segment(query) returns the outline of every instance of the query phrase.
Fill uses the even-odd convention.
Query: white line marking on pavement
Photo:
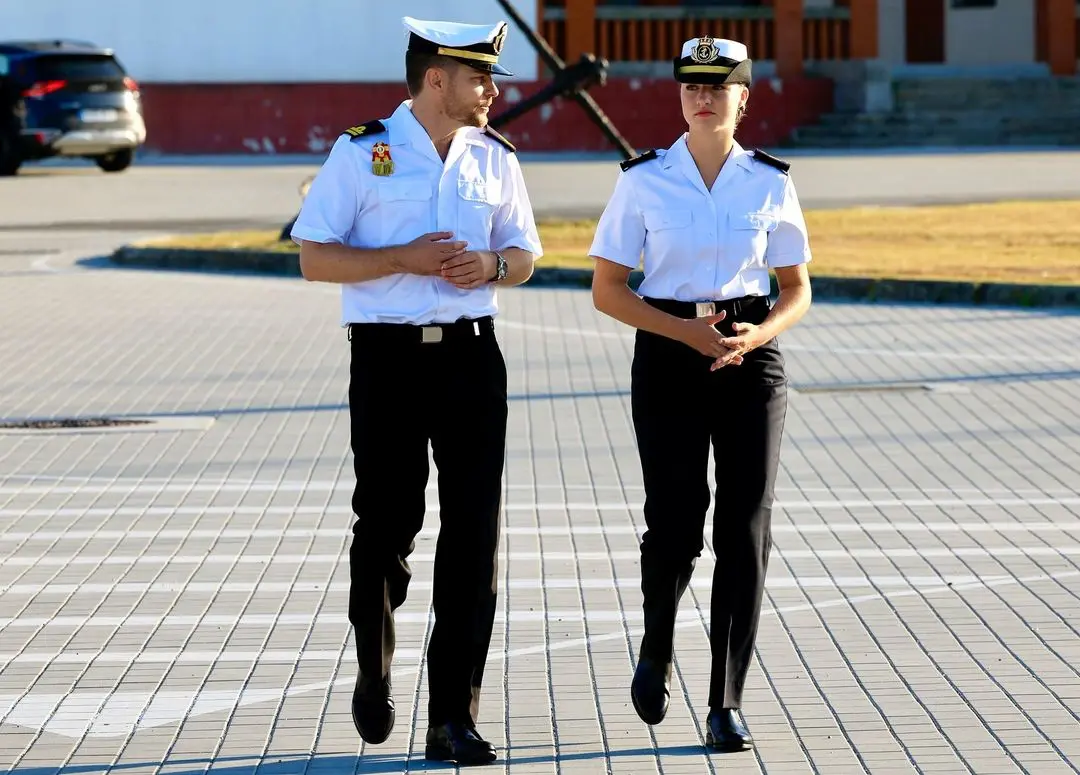
[[[0,666],[16,665],[113,664],[210,664],[236,662],[247,663],[292,663],[315,661],[328,661],[335,662],[341,658],[341,650],[280,650],[250,651],[227,649],[218,651],[182,650],[145,650],[140,652],[104,651],[86,649],[75,652],[42,652],[30,650],[12,654],[0,654]],[[418,649],[403,649],[408,658],[417,659],[420,653]]]
[[[59,259],[69,263],[73,263],[78,259],[83,257],[83,253],[68,251],[63,251],[58,253],[42,256],[32,261],[30,266],[31,270],[51,274],[66,274],[78,271],[84,271],[75,267],[71,267],[63,269],[53,266],[51,262],[55,259]]]
[[[62,567],[83,565],[132,567],[142,565],[256,565],[275,564],[290,565],[310,563],[324,565],[347,561],[348,553],[339,554],[257,555],[216,554],[196,555],[143,555],[131,556],[115,555],[99,556],[77,555],[73,557],[49,556],[20,556],[4,558],[4,567]],[[1062,547],[1044,546],[1029,547],[1006,546],[998,547],[859,549],[774,549],[777,555],[790,560],[850,558],[864,559],[904,558],[1063,556],[1080,555],[1080,545]],[[543,560],[553,562],[596,562],[640,560],[640,550],[610,551],[508,551],[498,554],[501,562],[534,562]],[[436,558],[434,552],[416,552],[408,556],[409,563],[432,563]],[[701,560],[709,561],[713,559],[712,553],[706,549]]]
[[[0,517],[17,517],[21,518],[38,517],[69,517],[130,516],[134,517],[149,516],[227,516],[316,515],[322,515],[334,510],[328,507],[293,506],[165,506],[131,507],[69,507],[55,508],[32,508],[24,509],[12,508],[0,509]]]
[[[62,531],[8,532],[0,531],[0,538],[6,543],[41,541],[45,542],[98,540],[102,541],[189,540],[227,540],[296,538],[301,539],[320,538],[341,539],[349,537],[349,528],[343,525],[340,529],[322,528],[245,529],[239,528],[205,529],[119,530],[101,529],[97,530],[75,529]],[[1035,522],[1010,521],[982,522],[835,522],[812,524],[774,524],[771,531],[775,534],[940,532],[944,533],[967,532],[977,533],[1044,532],[1080,531],[1080,517],[1054,522],[1045,521]],[[592,525],[529,527],[507,527],[502,530],[504,535],[580,536],[585,535],[637,535],[644,531],[644,525],[622,524],[618,525]],[[438,535],[437,528],[424,528],[417,538],[433,538]]]
[[[97,690],[76,691],[67,694],[31,692],[27,695],[0,696],[0,722],[51,733],[69,738],[126,736],[141,730],[175,723],[186,718],[229,712],[236,708],[280,700],[314,692],[326,692],[329,687],[346,688],[354,683],[354,670],[350,667],[344,676],[332,682],[322,682],[277,689],[242,690],[238,689],[190,689],[154,693],[123,690],[104,692]],[[951,586],[943,584],[924,590],[913,589],[833,599],[816,603],[805,603],[763,610],[762,616],[778,615],[852,605],[907,596],[926,596],[943,592],[955,593],[1011,584],[1028,584],[1079,577],[1080,571],[1027,577],[977,581]],[[580,648],[601,642],[639,637],[640,631],[619,630],[587,638],[561,640],[550,644],[510,649],[505,656],[511,659],[552,651]],[[412,674],[418,667],[419,655],[412,665],[399,664],[394,670],[395,679]],[[701,622],[696,618],[676,624],[678,628],[699,627]],[[489,660],[502,660],[505,655],[496,650],[490,653]]]
[[[0,629],[38,629],[44,627],[79,629],[85,627],[134,628],[193,627],[232,628],[243,627],[349,626],[346,612],[334,614],[321,613],[301,614],[247,614],[236,616],[216,615],[201,616],[172,614],[162,616],[153,615],[22,617],[15,619],[0,619]],[[642,617],[641,611],[590,610],[585,613],[588,621],[615,622]],[[500,608],[495,616],[498,623],[508,616],[512,623],[545,622],[545,612],[541,610],[511,610],[508,615]],[[395,622],[409,624],[426,624],[430,617],[429,611],[399,611],[395,612]],[[546,613],[547,621],[583,621],[580,609],[549,609]],[[678,615],[696,620],[697,614],[691,610],[683,610]]]
[[[988,353],[858,347],[801,345],[789,342],[782,345],[785,351],[832,355],[847,355],[860,357],[877,356],[888,358],[945,361],[982,361],[1016,364],[1016,359],[1012,355],[1001,353]],[[506,320],[500,320],[499,326],[547,334],[561,334],[606,339],[633,340],[635,334],[632,330],[613,332],[590,329],[550,326]],[[1025,355],[1024,362],[1059,363],[1080,363],[1080,358],[1069,354],[1055,355],[1041,355],[1035,354],[1030,357]]]
[[[502,327],[547,334],[564,334],[597,338],[621,340],[633,340],[635,336],[634,332],[629,330],[609,331],[601,331],[597,329],[588,329],[565,327],[556,327],[501,319],[498,326]]]
[[[938,498],[823,499],[817,500],[776,500],[773,508],[778,511],[879,509],[890,508],[1010,507],[1029,506],[1080,506],[1080,496],[1003,497]],[[30,516],[57,516],[168,515],[175,514],[204,515],[321,514],[344,510],[331,507],[227,507],[215,506],[193,507],[158,507],[125,507],[69,507],[53,509],[27,509],[9,508],[0,510],[0,517],[23,518]],[[503,509],[508,512],[642,510],[644,504],[640,501],[611,501],[605,502],[565,501],[505,503]],[[428,499],[426,506],[428,510],[438,510],[439,501]]]
[[[0,722],[37,730],[72,739],[87,737],[123,737],[135,730],[148,729],[171,724],[183,719],[230,711],[234,708],[278,700],[284,692],[280,689],[207,689],[193,688],[189,690],[170,690],[153,693],[142,691],[105,691],[79,690],[67,694],[34,692],[22,698],[15,696],[0,696]],[[314,686],[304,688],[310,692]]]
[[[214,595],[257,591],[266,594],[279,594],[320,592],[346,594],[350,583],[343,581],[330,583],[244,582],[133,582],[71,584],[57,583],[33,584],[29,583],[0,586],[0,595],[45,597],[50,596],[130,594],[188,594],[197,593]],[[975,581],[1004,579],[1012,576],[935,575],[924,576],[882,575],[878,576],[855,575],[851,576],[771,576],[766,583],[767,588],[829,588],[875,586],[921,586],[945,583],[971,583]],[[637,588],[640,582],[635,578],[593,578],[581,579],[548,577],[544,579],[530,578],[511,579],[503,588],[535,590],[543,586],[549,589],[586,589]],[[409,586],[410,590],[432,590],[432,580],[413,580]],[[711,578],[697,578],[691,583],[695,589],[711,589]]]
[[[945,362],[952,361],[996,362],[1001,363],[1016,364],[1016,359],[1008,354],[994,353],[965,352],[849,347],[827,347],[787,343],[783,346],[786,351],[833,355],[870,356],[901,359],[929,360]],[[1080,358],[1069,355],[1045,355],[1033,354],[1030,358],[1025,354],[1024,363],[1080,363]],[[936,378],[930,377],[925,381],[932,382]]]
[[[72,487],[89,492],[101,492],[115,490],[125,492],[133,486],[157,491],[162,485],[168,485],[177,490],[234,492],[239,491],[261,492],[290,491],[351,491],[353,485],[348,478],[335,481],[323,480],[248,480],[240,478],[215,479],[211,477],[188,479],[181,477],[84,477],[65,475],[27,474],[0,475],[0,483],[17,482],[38,482],[71,483]],[[1022,496],[1027,495],[1049,496],[1053,495],[1080,496],[1080,491],[1066,487],[1046,488],[973,487],[969,486],[945,487],[916,487],[912,486],[878,487],[847,486],[819,486],[795,487],[778,485],[777,492],[810,493],[852,493],[861,495],[913,493],[924,496],[934,494],[991,496],[996,495]],[[642,491],[642,485],[632,483],[611,485],[591,484],[505,484],[505,490],[530,492],[551,490],[560,491]],[[426,486],[427,491],[437,491],[437,484],[433,481]],[[10,485],[14,489],[22,492],[22,485]],[[54,491],[51,485],[42,489],[46,492]]]
[[[31,264],[31,270],[53,274],[59,273],[59,270],[51,266],[47,255],[34,260]]]

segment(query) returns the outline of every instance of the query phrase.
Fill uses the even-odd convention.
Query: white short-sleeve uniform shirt
[[[811,261],[807,230],[794,185],[787,172],[762,161],[736,143],[711,189],[707,189],[688,149],[685,134],[669,149],[656,151],[656,159],[641,161],[620,172],[611,198],[600,219],[589,254],[635,269],[643,262],[643,280],[637,291],[642,296],[683,301],[715,301],[751,295],[770,295],[769,268],[793,266]]]
[[[405,244],[428,232],[452,232],[452,241],[466,241],[468,250],[501,250],[515,246],[541,257],[541,247],[521,169],[515,154],[481,130],[473,127],[458,130],[444,163],[427,133],[411,112],[411,101],[406,101],[387,119],[380,122],[386,131],[339,137],[311,185],[291,234],[294,241],[332,242],[362,248],[377,248]],[[470,290],[462,290],[436,276],[397,274],[342,287],[342,324],[376,322],[405,323],[425,325],[498,314],[495,287],[491,282]],[[374,150],[377,142],[388,145],[392,174],[376,174],[375,170],[386,171],[383,149]]]

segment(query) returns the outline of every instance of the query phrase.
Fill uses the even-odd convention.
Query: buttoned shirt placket
[[[467,149],[467,142],[463,132],[456,133],[452,141],[445,160],[441,159],[430,137],[410,110],[402,114],[401,127],[411,147],[433,165],[437,165],[438,177],[430,203],[434,211],[429,211],[430,222],[434,222],[436,231],[455,232],[457,225],[457,178],[458,164]],[[436,317],[445,311],[443,293],[437,278],[431,277],[431,286],[436,298]],[[430,174],[429,181],[435,176],[434,168]]]
[[[731,194],[729,186],[737,166],[734,149],[725,162],[711,188],[707,187],[685,142],[677,148],[679,169],[688,180],[698,195],[691,197],[691,208],[694,213],[703,216],[704,224],[693,223],[690,232],[691,244],[687,247],[696,265],[693,271],[696,276],[706,267],[711,267],[711,279],[709,283],[714,299],[720,292],[720,268],[727,251],[723,238],[727,230],[726,215]]]

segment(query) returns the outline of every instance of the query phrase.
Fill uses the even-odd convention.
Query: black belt
[[[646,302],[660,310],[684,319],[704,317],[726,311],[728,319],[756,309],[767,310],[771,307],[768,297],[760,295],[750,295],[731,299],[711,301],[681,301],[669,299],[643,297]]]
[[[475,339],[494,332],[494,323],[491,315],[478,318],[465,318],[449,323],[412,324],[398,323],[349,323],[349,339],[376,339],[397,341],[403,343],[413,343],[436,344],[441,342],[458,341]]]

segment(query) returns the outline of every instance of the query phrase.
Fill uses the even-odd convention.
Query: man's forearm
[[[376,279],[401,272],[397,259],[398,250],[397,246],[371,249],[353,247],[334,243],[320,243],[303,241],[300,252],[300,266],[303,277],[309,281],[337,283],[357,283]]]
[[[522,249],[512,247],[499,251],[507,261],[507,276],[496,284],[500,286],[515,286],[524,283],[530,279],[534,270],[535,256],[531,253]]]

